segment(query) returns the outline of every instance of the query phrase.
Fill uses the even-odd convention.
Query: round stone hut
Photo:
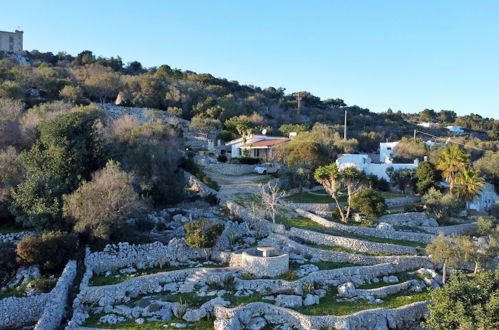
[[[281,275],[289,270],[289,255],[280,251],[273,247],[258,247],[256,248],[248,249],[242,253],[241,264],[242,268],[248,272],[258,277],[273,277]]]

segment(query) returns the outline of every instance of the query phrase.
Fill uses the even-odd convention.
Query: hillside
[[[431,121],[445,125],[457,124],[469,129],[485,131],[485,137],[495,138],[499,121],[474,115],[459,117],[452,111],[444,110],[438,112],[426,109],[419,114],[405,114],[389,110],[384,113],[374,113],[361,107],[348,105],[340,98],[323,100],[305,91],[286,93],[284,88],[248,86],[207,74],[173,69],[166,64],[159,67],[146,68],[136,61],[126,64],[119,58],[98,58],[89,50],[74,56],[61,52],[55,54],[35,51],[25,52],[21,60],[4,56],[0,61],[0,97],[12,98],[23,101],[28,108],[41,103],[62,100],[77,104],[116,102],[129,106],[154,108],[193,122],[195,127],[206,133],[215,133],[225,141],[238,136],[237,126],[243,126],[257,132],[266,127],[268,134],[281,135],[280,126],[288,124],[302,124],[308,129],[318,122],[328,125],[341,134],[345,110],[348,111],[348,136],[360,140],[357,151],[375,151],[379,141],[395,140],[407,135],[411,136],[419,121]],[[426,132],[441,136],[448,133],[444,130],[418,127]],[[299,116],[297,109],[297,94],[301,97]]]

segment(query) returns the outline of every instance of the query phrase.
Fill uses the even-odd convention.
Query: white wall
[[[467,208],[481,212],[488,210],[491,207],[499,200],[499,195],[496,194],[493,184],[488,183],[483,186],[481,191],[480,196],[476,197],[470,202],[468,203]]]
[[[392,142],[380,143],[380,162],[382,163],[386,162],[387,157],[394,157],[392,156],[396,153],[393,151],[395,147],[399,142],[398,141],[396,142]]]
[[[395,171],[405,169],[416,169],[419,163],[416,159],[413,164],[386,163],[372,163],[369,157],[365,154],[347,154],[339,158],[336,162],[339,168],[343,169],[349,166],[355,166],[359,170],[369,175],[373,174],[377,176],[378,178],[382,178],[388,181],[390,180],[386,172],[388,168],[392,167]]]

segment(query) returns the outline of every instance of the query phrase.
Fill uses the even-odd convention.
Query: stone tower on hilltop
[[[0,31],[0,51],[2,51],[18,53],[23,51],[23,31],[15,30],[15,32]]]

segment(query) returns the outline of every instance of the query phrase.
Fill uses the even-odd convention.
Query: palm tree
[[[457,187],[456,193],[457,197],[461,198],[467,201],[471,201],[475,196],[480,196],[480,191],[485,181],[479,174],[480,173],[472,168],[467,168],[457,174],[455,180]]]
[[[450,145],[440,153],[437,164],[437,169],[441,170],[444,178],[450,185],[450,190],[453,194],[456,182],[456,178],[458,173],[464,171],[469,162],[469,155],[465,153],[456,145]]]

